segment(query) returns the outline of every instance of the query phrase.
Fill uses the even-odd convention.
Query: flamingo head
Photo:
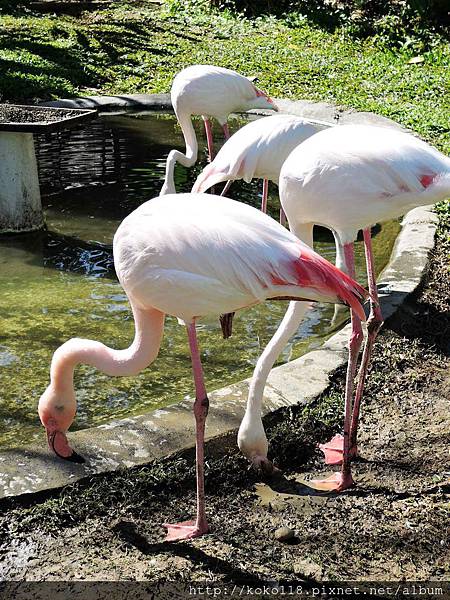
[[[76,400],[73,390],[63,391],[58,390],[50,384],[40,398],[38,408],[39,417],[46,430],[49,448],[60,458],[77,463],[82,463],[86,461],[77,453],[70,447],[66,434],[76,414]]]
[[[256,416],[251,417],[246,413],[239,429],[238,436],[238,446],[241,451],[255,469],[265,475],[271,475],[279,471],[267,457],[268,448],[268,444],[261,418]]]
[[[274,102],[265,92],[254,86],[254,90],[256,95],[255,99],[251,102],[251,108],[255,108],[267,110],[272,110],[278,112],[278,108]]]

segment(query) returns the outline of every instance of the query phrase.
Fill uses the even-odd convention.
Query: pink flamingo
[[[374,342],[382,322],[375,277],[370,228],[373,224],[398,217],[415,207],[435,203],[450,196],[450,159],[414,136],[395,129],[357,125],[345,125],[324,130],[306,140],[291,153],[282,167],[280,175],[280,199],[292,232],[312,248],[313,224],[322,225],[332,230],[336,242],[337,256],[336,266],[354,278],[355,274],[353,245],[359,230],[363,230],[370,297],[370,315],[367,322],[368,335],[364,349],[354,403],[352,402],[357,360],[363,337],[360,316],[351,311],[352,331],[349,344],[349,359],[345,395],[344,435],[337,435],[328,443],[321,446],[327,464],[342,464],[342,471],[325,480],[312,484],[319,489],[340,491],[354,484],[350,468],[350,460],[357,452],[357,431],[361,399],[368,366]],[[255,462],[246,445],[248,424],[260,410],[264,384],[274,362],[292,334],[296,331],[306,309],[305,302],[292,302],[279,328],[259,359],[251,383],[247,410],[239,434],[239,446],[244,445],[244,453]],[[264,452],[258,456],[256,464],[267,464],[267,442],[264,435],[257,441]]]
[[[312,124],[297,116],[286,114],[280,114],[252,121],[240,129],[227,140],[217,154],[212,163],[205,167],[198,177],[192,189],[193,192],[205,192],[217,183],[229,181],[222,192],[224,196],[232,181],[240,179],[249,182],[254,178],[263,178],[263,188],[261,210],[266,213],[267,207],[268,179],[278,185],[281,167],[288,156],[296,146],[312,135],[323,129],[323,125]],[[284,220],[280,210],[280,223]]]
[[[161,190],[161,195],[176,192],[174,181],[174,172],[175,164],[179,162],[186,167],[194,165],[197,159],[198,145],[191,118],[192,115],[202,115],[205,126],[210,160],[213,160],[213,141],[210,117],[214,117],[221,124],[226,139],[230,138],[227,122],[229,114],[233,112],[246,111],[252,108],[278,110],[270,98],[247,78],[232,70],[209,65],[195,65],[186,68],[175,76],[171,90],[171,100],[185,140],[186,148],[185,154],[173,149],[169,154],[166,163],[165,181]]]
[[[196,334],[196,320],[201,317],[231,312],[260,303],[266,299],[303,299],[347,304],[363,320],[364,312],[361,304],[368,295],[365,290],[268,216],[253,208],[227,198],[205,194],[181,194],[158,197],[143,204],[123,221],[115,234],[113,246],[116,271],[131,304],[135,322],[135,339],[127,350],[114,350],[96,341],[72,338],[56,350],[51,363],[51,382],[39,401],[39,415],[46,429],[49,446],[59,457],[77,461],[81,460],[69,445],[66,433],[76,414],[76,402],[73,384],[74,369],[78,363],[89,364],[108,374],[127,376],[136,374],[150,364],[157,356],[162,338],[165,314],[174,315],[185,322],[190,348],[196,396],[193,408],[196,422],[197,516],[196,521],[164,526],[168,529],[167,539],[171,541],[196,537],[208,531],[205,509],[204,482],[204,433],[208,404]],[[259,432],[261,418],[257,414],[253,426]]]

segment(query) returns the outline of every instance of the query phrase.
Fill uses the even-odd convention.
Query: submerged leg
[[[356,448],[357,440],[357,432],[359,417],[361,400],[363,394],[365,381],[374,343],[383,322],[377,290],[373,256],[371,235],[370,228],[363,230],[367,268],[368,282],[370,297],[370,312],[367,325],[368,336],[364,348],[361,366],[359,371],[358,380],[353,411],[350,436],[350,446]]]
[[[352,414],[352,402],[358,355],[363,338],[361,319],[352,311],[351,315],[352,331],[349,343],[349,358],[346,378],[345,397],[344,430],[344,436],[336,436],[327,444],[319,445],[325,455],[326,464],[338,464],[342,461],[342,469],[340,473],[336,473],[328,479],[311,482],[315,489],[335,491],[341,491],[353,485],[350,462],[357,448],[350,448],[350,433]],[[353,243],[346,243],[344,247],[345,258],[349,276],[355,278],[354,255]]]
[[[232,313],[223,314],[219,316],[220,324],[222,329],[223,337],[224,339],[228,339],[232,334],[232,330],[233,320],[235,313],[236,312],[232,312]]]
[[[189,521],[176,524],[163,524],[168,529],[167,534],[166,541],[175,541],[194,538],[202,535],[207,532],[209,528],[206,517],[205,506],[204,473],[204,440],[205,424],[208,411],[209,403],[204,382],[203,371],[197,341],[195,322],[191,322],[187,327],[191,356],[193,373],[196,393],[196,399],[194,403],[194,414],[196,422],[196,469],[197,491],[197,514],[196,521]]]
[[[209,118],[204,116],[202,116],[204,123],[207,140],[209,159],[210,162],[212,162],[214,158],[214,148],[212,128],[211,122]]]
[[[261,210],[263,213],[267,213],[267,208],[268,188],[268,183],[269,183],[267,179],[263,179],[263,188],[262,195]]]

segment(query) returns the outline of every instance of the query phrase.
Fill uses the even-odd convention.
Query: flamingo
[[[354,484],[349,463],[357,451],[357,432],[361,399],[368,366],[374,342],[383,321],[377,291],[371,242],[371,225],[398,217],[415,207],[435,203],[450,196],[450,159],[413,135],[395,129],[361,125],[344,125],[321,131],[300,144],[287,158],[280,172],[280,199],[291,229],[302,241],[312,247],[313,224],[322,225],[332,230],[335,239],[337,254],[336,266],[354,278],[355,274],[353,245],[359,230],[363,230],[370,302],[370,313],[367,323],[368,334],[363,353],[354,403],[352,401],[357,359],[363,338],[361,320],[355,312],[351,313],[352,332],[349,343],[349,360],[347,372],[345,398],[344,435],[336,435],[326,444],[321,445],[327,464],[342,464],[342,471],[325,480],[316,481],[311,485],[319,489],[340,491]],[[246,414],[242,422],[238,437],[239,446],[245,448],[246,438],[254,416],[260,411],[264,385],[271,368],[288,339],[296,330],[306,309],[305,302],[291,302],[282,323],[258,360],[251,383]],[[264,454],[257,464],[271,465]],[[264,434],[258,444],[268,447]]]
[[[191,119],[191,115],[202,115],[205,126],[210,161],[213,159],[213,141],[210,117],[214,117],[219,122],[223,129],[225,138],[229,139],[229,131],[227,121],[230,113],[238,111],[246,111],[253,108],[277,110],[276,106],[266,93],[257,88],[248,78],[232,70],[220,67],[208,65],[196,65],[185,68],[177,74],[173,81],[171,92],[171,100],[185,140],[186,148],[185,154],[173,149],[169,154],[166,163],[166,170],[164,183],[161,190],[161,195],[176,192],[174,181],[174,172],[175,164],[179,162],[186,167],[194,165],[197,159],[198,145]]]
[[[178,194],[155,198],[143,204],[123,221],[116,232],[113,243],[115,266],[119,280],[129,299],[135,322],[135,339],[127,350],[114,350],[97,341],[76,338],[66,342],[55,351],[51,362],[50,383],[40,399],[38,408],[41,421],[46,429],[49,446],[59,457],[80,462],[81,458],[70,446],[66,434],[76,414],[76,402],[73,381],[74,367],[80,363],[89,364],[110,375],[130,376],[138,373],[152,362],[159,352],[163,332],[165,313],[177,317],[186,324],[191,356],[196,399],[193,408],[196,424],[196,442],[197,516],[195,521],[166,525],[168,541],[193,538],[206,533],[208,529],[205,507],[204,480],[204,434],[208,403],[196,333],[196,320],[202,317],[232,312],[271,299],[295,298],[346,304],[363,320],[365,314],[362,305],[367,294],[363,288],[304,244],[285,228],[260,211],[230,199],[207,194]],[[254,438],[263,426],[259,415],[254,422]]]
[[[240,129],[227,140],[211,163],[203,169],[192,188],[192,192],[204,192],[219,182],[229,181],[222,192],[223,196],[233,180],[242,179],[248,183],[254,178],[263,178],[263,189],[261,210],[266,213],[267,207],[268,179],[278,185],[280,170],[285,160],[295,147],[309,137],[321,130],[323,126],[310,123],[299,117],[287,114],[280,114],[259,119],[249,123]],[[280,223],[284,216],[280,214]]]

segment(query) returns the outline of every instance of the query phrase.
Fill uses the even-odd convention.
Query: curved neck
[[[50,373],[52,386],[61,390],[68,389],[73,389],[73,375],[76,365],[81,363],[91,365],[108,375],[121,376],[128,376],[137,374],[154,360],[158,354],[162,338],[164,321],[164,314],[154,309],[145,311],[132,307],[135,324],[135,336],[130,348],[122,350],[114,350],[97,341],[77,338],[70,339],[56,350],[53,356]]]
[[[165,179],[161,190],[160,195],[176,193],[174,178],[174,170],[177,162],[187,167],[194,165],[197,159],[198,151],[198,144],[194,128],[192,122],[191,115],[179,111],[176,115],[181,127],[185,142],[186,149],[185,154],[177,150],[170,151],[166,163]]]
[[[263,395],[265,385],[270,372],[279,355],[291,337],[297,330],[309,306],[309,302],[299,301],[291,301],[289,306],[277,330],[269,342],[258,360],[251,380],[247,405],[246,410],[246,416],[251,419],[254,418],[260,418]],[[291,231],[305,243],[312,247],[313,243],[313,224],[298,224],[290,223]]]
[[[309,306],[309,302],[297,301],[291,301],[280,325],[260,356],[255,367],[250,385],[246,413],[247,417],[254,418],[260,418],[264,388],[268,377],[273,366],[279,355],[291,337],[297,330]]]

